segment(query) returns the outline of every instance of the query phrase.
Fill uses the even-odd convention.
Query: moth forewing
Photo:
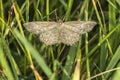
[[[55,22],[46,22],[48,21],[44,22],[37,21],[35,22],[28,22],[24,24],[23,24],[28,31],[33,33],[34,34],[40,34],[46,31],[50,31],[48,30],[55,28],[58,24]]]
[[[83,34],[92,30],[93,28],[97,23],[93,21],[69,21],[71,22],[67,22],[63,23],[67,26],[65,27],[71,30],[80,34]]]
[[[84,22],[83,22],[79,28],[80,32],[80,34],[83,34],[87,32],[90,32],[94,27],[97,23],[93,21],[86,21]]]

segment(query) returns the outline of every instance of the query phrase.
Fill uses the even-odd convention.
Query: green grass
[[[92,80],[94,77],[94,80],[119,80],[120,72],[120,44],[120,9],[119,11],[120,5],[120,0],[24,0],[8,0],[6,1],[0,0],[0,80],[28,80],[72,80]],[[31,33],[26,30],[23,26],[24,22],[35,21],[58,21],[58,18],[67,21],[86,21],[90,20],[98,22],[92,31],[83,35],[81,41],[77,42],[74,46],[69,46],[62,44],[56,44],[51,46],[47,46],[38,40],[38,36]]]

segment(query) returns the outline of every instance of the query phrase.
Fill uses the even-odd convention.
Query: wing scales
[[[33,33],[36,34],[40,34],[46,31],[50,31],[48,30],[55,28],[58,24],[55,22],[30,22],[23,24],[28,31]]]
[[[75,32],[80,33],[78,34],[83,34],[87,32],[90,32],[96,24],[96,22],[92,21],[71,21],[69,22],[65,22],[64,25],[66,25],[66,28],[74,31]]]
[[[55,44],[59,42],[58,37],[59,36],[58,31],[55,27],[54,29],[41,33],[39,37],[40,40],[47,45],[51,45]]]
[[[68,45],[72,45],[76,42],[79,41],[80,37],[81,39],[81,34],[83,34],[87,32],[91,31],[96,24],[96,22],[92,21],[72,21],[68,22],[61,23],[55,22],[29,22],[24,24],[25,27],[28,31],[33,33],[39,35],[39,37],[40,41],[41,41],[47,45],[51,45],[61,42]]]
[[[67,26],[63,26],[66,28],[63,28],[60,32],[59,36],[61,37],[59,38],[61,42],[68,45],[72,45],[76,42],[79,41],[80,37],[81,36],[77,33],[75,33],[75,32],[70,30],[65,27]]]

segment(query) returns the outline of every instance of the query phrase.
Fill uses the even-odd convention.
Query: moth
[[[47,45],[52,45],[58,43],[63,43],[67,45],[71,45],[70,46],[76,43],[81,37],[81,35],[87,32],[91,31],[96,24],[96,22],[92,21],[76,21],[60,22],[50,22],[46,21],[40,22],[42,21],[38,21],[34,22],[28,22],[22,25],[24,25],[24,26],[28,31],[33,33],[34,34],[38,35],[41,42],[45,43]]]

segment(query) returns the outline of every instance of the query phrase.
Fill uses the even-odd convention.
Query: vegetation
[[[90,80],[94,79],[95,80],[119,80],[120,76],[120,20],[120,0],[0,0],[0,80],[86,80]],[[26,30],[23,26],[24,22],[35,21],[58,21],[58,19],[62,19],[64,21],[87,21],[89,20],[98,22],[92,31],[83,35],[81,40],[72,46],[68,46],[61,43],[50,46],[46,46],[46,45],[39,41],[38,36],[31,33]]]

